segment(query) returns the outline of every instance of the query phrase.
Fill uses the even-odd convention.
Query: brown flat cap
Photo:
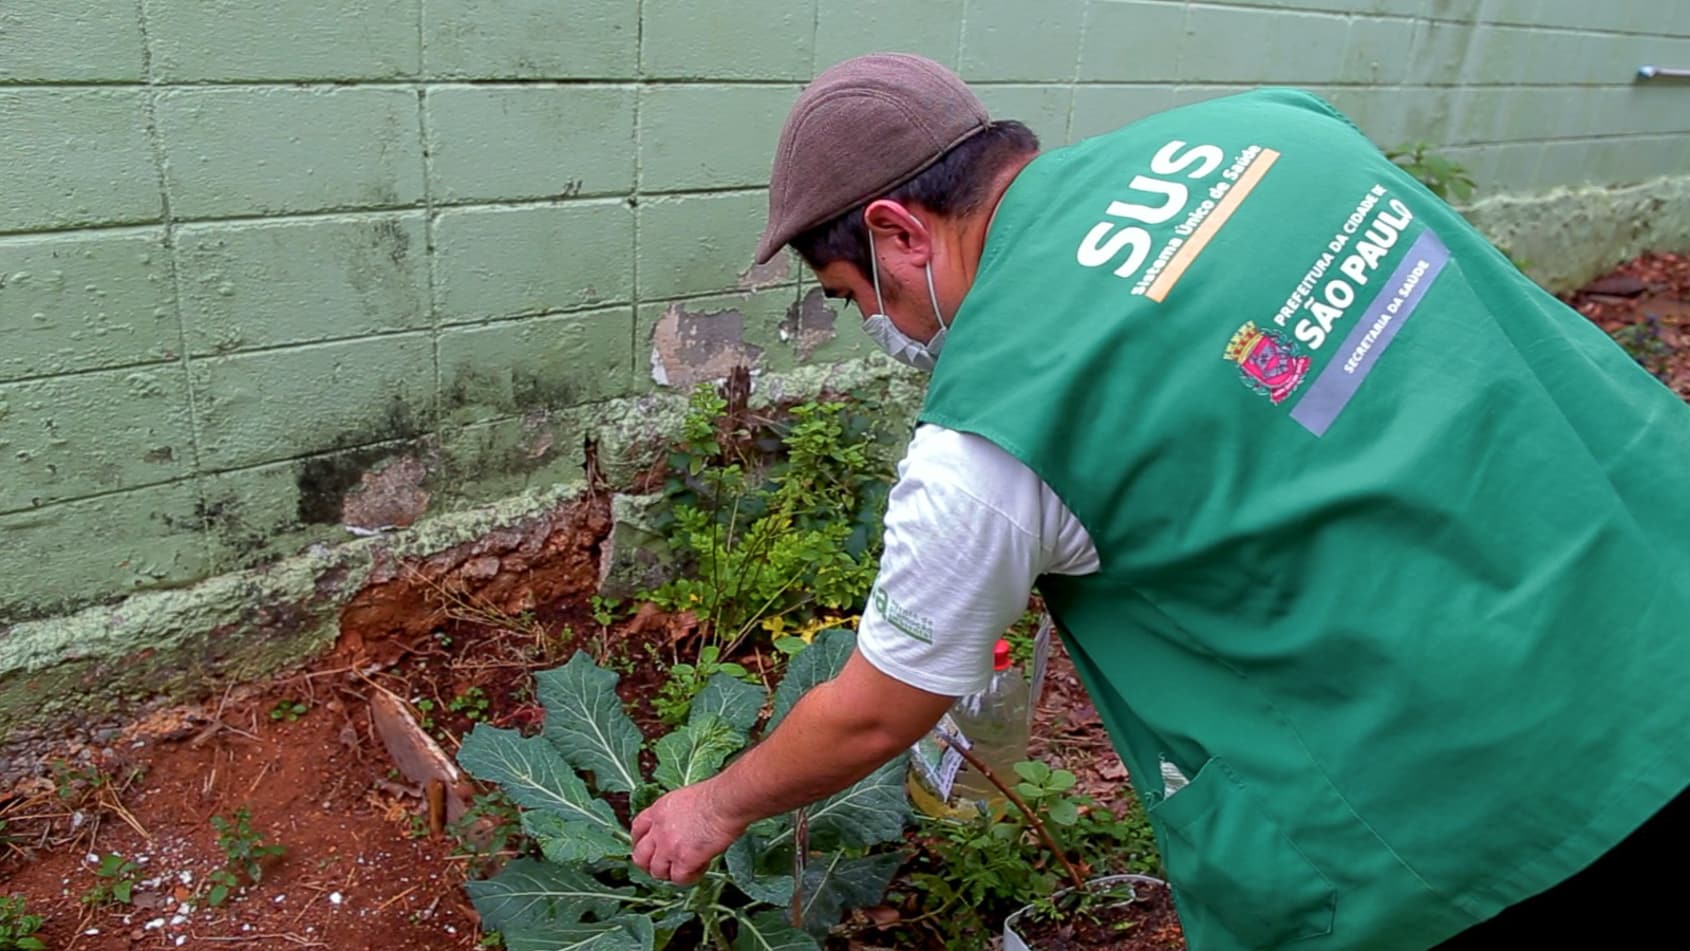
[[[766,263],[792,238],[910,180],[959,143],[987,127],[991,119],[981,100],[953,72],[928,58],[902,53],[875,53],[848,60],[826,70],[804,89],[789,115],[780,138],[771,174],[768,221],[755,255],[756,264]]]

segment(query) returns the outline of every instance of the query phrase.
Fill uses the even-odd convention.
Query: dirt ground
[[[476,916],[461,887],[474,861],[447,831],[447,810],[394,762],[375,710],[381,696],[402,701],[428,718],[447,756],[477,719],[512,727],[541,715],[527,687],[529,671],[561,663],[578,647],[602,659],[616,652],[634,663],[621,692],[643,705],[635,719],[651,720],[648,701],[675,638],[686,634],[671,621],[646,616],[602,626],[582,596],[545,604],[513,627],[482,624],[472,603],[443,608],[404,637],[381,645],[380,657],[331,655],[308,671],[231,693],[207,704],[155,715],[97,747],[70,748],[58,768],[0,797],[0,892],[27,896],[30,911],[47,919],[40,935],[51,949],[251,948],[420,949],[473,948],[480,939]],[[1628,263],[1566,300],[1594,323],[1628,337],[1628,347],[1669,385],[1690,399],[1690,256],[1655,253]],[[1034,753],[1079,775],[1081,791],[1111,806],[1128,794],[1127,775],[1058,643],[1041,707]],[[203,895],[209,876],[226,863],[211,820],[246,808],[255,835],[286,850],[263,865],[262,879],[215,908]],[[102,882],[95,866],[109,852],[136,862],[132,903],[96,905],[82,899]]]

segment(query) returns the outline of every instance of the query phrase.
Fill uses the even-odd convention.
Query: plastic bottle
[[[994,675],[985,690],[960,699],[952,713],[953,719],[970,743],[970,752],[983,763],[1004,783],[1016,782],[1014,764],[1027,758],[1031,720],[1029,683],[1023,672],[1012,663],[1009,642],[1000,639],[994,647]],[[1003,794],[980,773],[965,763],[957,773],[952,799],[980,801],[986,809],[1005,803]]]
[[[1012,662],[1010,644],[1001,638],[994,647],[994,673],[986,688],[958,700],[938,726],[938,732],[965,740],[971,754],[981,760],[1002,781],[1015,782],[1014,764],[1027,757],[1032,710],[1030,685],[1024,673]],[[1003,794],[983,776],[961,759],[961,755],[930,737],[917,744],[906,784],[914,806],[930,816],[967,819],[1007,803]]]

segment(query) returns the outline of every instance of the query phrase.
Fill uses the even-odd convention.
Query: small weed
[[[702,647],[696,664],[680,663],[671,665],[668,678],[652,701],[653,707],[664,723],[675,726],[687,719],[693,699],[715,675],[724,674],[753,685],[761,686],[761,681],[740,664],[720,661],[720,648],[713,644]]]
[[[1446,158],[1431,153],[1431,146],[1422,141],[1398,146],[1385,150],[1386,157],[1412,175],[1435,194],[1446,201],[1464,201],[1473,195],[1475,184],[1465,167]]]
[[[414,705],[420,715],[419,726],[426,731],[432,731],[436,725],[432,715],[436,705],[434,700],[423,698],[414,701]]]
[[[470,721],[479,721],[485,718],[489,709],[490,701],[483,689],[478,686],[471,686],[448,702],[448,709],[452,712],[463,716]]]
[[[506,848],[512,838],[520,836],[521,812],[499,789],[475,797],[470,806],[447,830],[457,844],[452,856],[468,859],[474,867],[480,868],[491,858]],[[490,834],[483,837],[476,834],[476,826],[484,820],[489,820]]]
[[[27,913],[25,897],[14,895],[0,898],[0,951],[45,951],[47,945],[36,936],[44,920],[41,916]]]
[[[269,717],[273,722],[294,722],[309,711],[309,707],[306,703],[296,700],[283,700],[270,710]]]
[[[1659,318],[1651,314],[1646,316],[1645,322],[1626,325],[1612,332],[1611,336],[1637,363],[1661,381],[1670,383],[1671,372],[1668,362],[1673,352],[1672,347],[1662,338]]]
[[[591,597],[591,607],[594,620],[602,627],[608,627],[615,619],[617,610],[621,605],[621,599],[607,598],[597,595]]]
[[[222,905],[245,882],[255,885],[262,881],[264,859],[285,855],[285,847],[279,844],[266,843],[250,828],[250,811],[244,806],[235,812],[232,818],[213,816],[211,822],[217,833],[217,843],[225,857],[225,865],[207,877],[206,901],[214,907]]]
[[[116,853],[108,853],[102,857],[95,871],[99,881],[80,897],[83,903],[95,907],[113,904],[132,904],[134,887],[139,883],[141,869],[137,864]]]

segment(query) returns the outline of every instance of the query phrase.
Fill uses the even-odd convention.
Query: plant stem
[[[969,750],[961,745],[951,744],[941,736],[941,741],[957,750],[967,763],[984,777],[1014,804],[1038,833],[1046,846],[1060,861],[1075,889],[1085,891],[1085,880],[1055,841],[1043,822],[1039,820],[1022,798]]]

